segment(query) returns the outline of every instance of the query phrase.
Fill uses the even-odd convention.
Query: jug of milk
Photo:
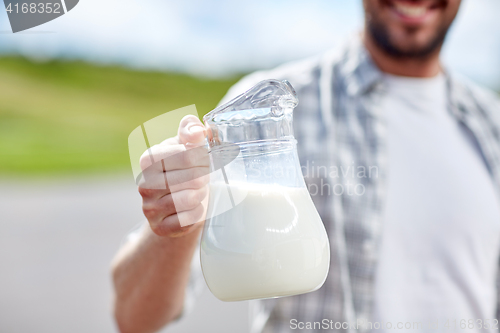
[[[326,279],[330,262],[330,251],[328,238],[324,226],[308,192],[302,175],[293,134],[293,109],[298,103],[296,93],[287,81],[267,80],[261,82],[240,96],[208,113],[203,119],[208,130],[209,155],[211,164],[209,205],[200,247],[203,274],[209,288],[216,297],[224,301],[236,301],[271,298],[301,294],[319,289]]]

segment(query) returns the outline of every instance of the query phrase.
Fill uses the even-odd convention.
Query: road
[[[109,264],[125,235],[143,219],[140,207],[140,198],[131,176],[98,176],[49,180],[15,180],[0,179],[0,333],[98,333],[117,332],[111,313],[112,290],[109,271]],[[244,333],[248,331],[248,302],[225,303],[218,300],[206,289],[202,294],[193,311],[178,323],[173,324],[162,332],[173,333],[192,333],[196,332],[213,333]]]

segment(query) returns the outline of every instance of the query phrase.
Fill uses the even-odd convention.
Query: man
[[[230,90],[226,99],[241,93],[264,78],[288,79],[296,89],[300,102],[294,113],[294,127],[301,162],[307,170],[311,165],[368,170],[375,167],[377,172],[365,175],[338,172],[338,176],[315,173],[305,179],[309,188],[353,184],[362,185],[362,193],[325,193],[312,196],[329,235],[332,253],[329,277],[320,290],[303,295],[256,302],[252,332],[274,332],[336,330],[353,332],[407,330],[419,331],[492,331],[498,328],[498,291],[496,287],[500,244],[500,208],[497,195],[500,188],[500,106],[495,96],[472,85],[460,82],[443,69],[438,57],[447,32],[459,9],[461,0],[364,0],[365,26],[363,35],[341,51],[248,76]],[[139,189],[144,201],[143,207],[151,228],[144,228],[141,235],[124,247],[115,260],[113,273],[116,291],[115,315],[122,332],[154,332],[181,315],[185,299],[185,290],[189,280],[188,296],[200,280],[198,271],[190,272],[190,262],[198,242],[201,222],[181,229],[179,219],[203,220],[205,212],[201,203],[207,192],[200,181],[196,186],[192,184],[176,192]],[[181,122],[178,135],[151,150],[156,160],[182,150],[185,144],[203,141],[206,133],[198,119],[189,116]],[[206,166],[179,162],[176,169],[165,172],[187,173]],[[173,195],[183,198],[184,207],[173,208]]]

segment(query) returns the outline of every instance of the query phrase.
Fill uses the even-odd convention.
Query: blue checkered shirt
[[[314,292],[297,296],[266,300],[251,301],[251,333],[271,333],[291,332],[290,319],[295,319],[299,322],[320,322],[326,318],[335,322],[354,323],[358,321],[371,321],[374,292],[374,283],[381,232],[387,173],[386,128],[380,102],[386,90],[382,79],[383,75],[375,65],[359,39],[353,39],[346,47],[309,59],[284,65],[270,71],[259,71],[244,78],[229,90],[224,102],[247,90],[259,81],[270,78],[289,81],[296,90],[300,102],[294,113],[294,130],[298,145],[298,150],[308,188],[320,189],[329,186],[334,189],[336,184],[363,184],[364,195],[312,195],[313,199],[328,232],[331,246],[331,263],[328,277],[322,288]],[[500,104],[496,95],[456,77],[446,71],[449,111],[457,120],[468,128],[476,139],[493,181],[500,193]],[[196,293],[204,283],[198,262],[194,263],[186,299],[187,305],[191,304]],[[338,171],[338,177],[331,177],[320,170],[331,170],[331,166],[346,170],[351,167],[377,171],[369,177],[358,177]],[[364,332],[368,328],[351,327],[335,331]],[[315,331],[305,329],[300,332]]]

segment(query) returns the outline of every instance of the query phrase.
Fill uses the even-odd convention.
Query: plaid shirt
[[[284,65],[273,70],[257,72],[246,77],[230,89],[223,102],[227,101],[264,79],[288,79],[296,91],[300,102],[294,113],[294,130],[298,145],[298,151],[308,187],[320,191],[312,197],[329,234],[331,249],[331,263],[328,277],[323,287],[312,293],[275,299],[251,301],[252,322],[251,332],[277,333],[290,331],[290,320],[295,319],[299,322],[321,322],[324,318],[338,322],[371,321],[374,292],[374,282],[381,231],[385,193],[387,168],[386,126],[380,101],[386,92],[380,70],[375,66],[360,40],[356,38],[345,48],[337,52],[329,52],[319,57]],[[469,83],[465,84],[446,72],[449,112],[471,131],[477,142],[496,188],[500,191],[500,104],[494,95]],[[188,308],[193,296],[204,284],[198,261],[194,263],[186,300]],[[348,184],[362,184],[364,191],[363,195],[335,194],[321,194],[321,189],[332,190]],[[372,175],[358,177],[349,167],[359,170],[375,170]],[[362,327],[356,328],[352,326],[338,331],[368,331]],[[334,165],[339,172],[333,176],[328,174]]]

